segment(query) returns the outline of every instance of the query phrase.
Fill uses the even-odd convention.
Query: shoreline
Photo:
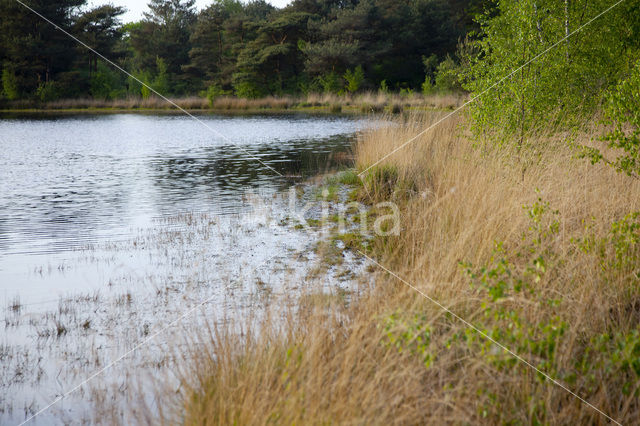
[[[177,107],[160,98],[137,99],[137,98],[106,101],[90,99],[66,99],[42,104],[16,101],[13,107],[6,105],[0,105],[0,114],[21,113],[43,114],[52,113],[81,113],[102,114],[125,113],[179,113],[185,111],[189,113],[269,114],[303,113],[316,114],[348,114],[355,115],[384,113],[397,114],[408,111],[420,112],[453,110],[464,102],[466,95],[461,93],[424,95],[420,94],[404,95],[381,93],[365,93],[358,95],[310,95],[298,98],[281,98],[271,97],[256,99],[249,99],[225,97],[210,101],[205,98],[195,97],[170,99]]]
[[[63,383],[68,387],[97,371],[112,359],[129,350],[131,337],[144,343],[155,331],[171,328],[177,312],[185,312],[220,292],[217,303],[201,306],[201,314],[179,320],[195,329],[215,328],[252,318],[255,323],[274,309],[290,310],[290,303],[297,303],[301,308],[332,303],[347,303],[358,288],[357,270],[362,269],[362,259],[345,256],[339,264],[327,260],[326,247],[336,241],[319,226],[321,210],[318,205],[308,211],[309,228],[301,228],[288,211],[287,191],[280,191],[270,200],[269,216],[257,209],[234,218],[216,216],[206,213],[188,213],[167,217],[121,241],[105,241],[72,251],[71,261],[60,259],[61,266],[44,274],[59,275],[87,264],[108,270],[112,258],[122,259],[131,252],[141,252],[163,264],[169,264],[185,247],[173,244],[165,237],[168,229],[192,245],[209,244],[212,239],[229,240],[231,229],[242,229],[246,238],[234,249],[236,253],[252,257],[255,253],[244,250],[266,241],[270,248],[263,257],[269,261],[254,262],[242,272],[235,272],[225,263],[222,249],[211,249],[198,257],[197,273],[192,270],[191,258],[181,258],[180,264],[145,274],[131,282],[124,276],[110,277],[108,286],[68,292],[46,301],[32,302],[16,295],[5,309],[5,329],[13,340],[26,330],[30,333],[26,343],[6,343],[0,353],[7,360],[0,368],[4,377],[12,377],[0,387],[0,399],[16,389],[47,388],[52,386],[56,371],[49,365],[28,357],[29,353],[53,360],[65,359],[67,352],[74,356],[65,366],[73,380]],[[194,334],[186,337],[176,337],[170,344],[163,339],[151,342],[118,365],[118,372],[87,384],[91,396],[87,398],[79,393],[68,396],[66,406],[55,406],[43,416],[45,422],[69,418],[72,409],[95,421],[100,418],[136,421],[137,409],[155,419],[162,414],[153,410],[153,398],[167,399],[167,392],[180,386],[182,377],[168,379],[163,372],[167,366],[184,367],[184,360],[179,352],[193,349],[191,340]],[[327,178],[338,174],[337,170],[328,175],[316,175],[294,186],[301,203],[308,201],[318,203],[317,197]],[[33,415],[45,403],[27,392],[17,391],[18,397],[7,408],[7,419],[21,421],[21,404],[29,407],[28,416]],[[190,270],[194,277],[208,276],[207,280],[199,283],[170,279],[174,270]],[[35,378],[12,374],[23,369],[39,370],[39,375]],[[337,211],[343,203],[332,199],[332,211]],[[135,385],[143,387],[150,397],[140,396]],[[116,321],[117,317],[133,318],[137,321]],[[208,284],[219,283],[220,290]],[[180,293],[179,298],[169,296]]]
[[[328,108],[275,108],[253,109],[190,109],[184,108],[184,110],[173,108],[66,108],[62,109],[42,108],[18,109],[0,109],[0,114],[44,114],[67,113],[79,114],[83,113],[90,114],[111,114],[132,113],[130,114],[141,113],[158,114],[162,113],[169,114],[182,114],[186,111],[191,114],[230,114],[237,115],[272,114],[303,113],[329,115],[346,114],[357,115],[363,113],[355,109],[343,109],[339,112],[333,112]]]
[[[289,315],[285,326],[275,321],[242,328],[245,334],[238,337],[231,328],[222,328],[185,364],[184,393],[167,398],[178,408],[170,414],[196,425],[214,417],[222,423],[266,423],[276,417],[280,423],[303,423],[316,419],[363,423],[441,424],[444,415],[464,423],[487,424],[522,422],[562,423],[567,417],[593,423],[601,420],[598,413],[576,402],[565,390],[546,382],[510,354],[500,351],[476,330],[489,330],[494,339],[557,380],[566,381],[586,400],[625,423],[636,417],[637,410],[622,410],[614,401],[636,398],[623,392],[639,379],[625,354],[640,346],[636,317],[629,319],[630,306],[636,306],[638,293],[629,289],[640,254],[640,211],[640,185],[609,168],[587,165],[575,155],[574,147],[541,135],[526,151],[515,152],[511,147],[486,144],[480,151],[477,141],[458,131],[463,119],[448,122],[371,170],[361,182],[344,176],[344,182],[354,182],[353,201],[397,205],[401,221],[400,235],[370,237],[353,231],[330,237],[330,241],[341,244],[327,247],[329,266],[347,252],[364,253],[374,261],[364,268],[373,282],[345,303],[336,297]],[[354,149],[355,163],[352,177],[432,123],[428,119],[363,132]],[[586,129],[578,138],[587,143],[596,129]],[[533,164],[523,173],[520,165],[524,158]],[[367,222],[381,217],[374,211],[368,211]],[[577,192],[585,195],[579,201],[572,195]],[[626,262],[618,261],[622,249]]]

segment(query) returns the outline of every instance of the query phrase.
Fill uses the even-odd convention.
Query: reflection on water
[[[4,326],[0,335],[0,424],[18,424],[88,378],[97,377],[36,418],[34,424],[125,423],[139,400],[154,405],[156,385],[168,386],[174,392],[178,383],[166,379],[174,368],[172,350],[190,342],[191,335],[180,332],[244,318],[270,308],[278,312],[304,291],[337,289],[344,294],[354,287],[351,279],[363,265],[351,254],[322,274],[312,265],[320,260],[314,249],[323,231],[305,232],[294,225],[286,196],[276,193],[293,185],[294,176],[309,176],[330,167],[349,150],[353,133],[366,123],[345,118],[281,117],[202,117],[234,143],[225,142],[192,119],[177,116],[113,115],[109,116],[13,117],[0,121],[0,297]],[[298,188],[301,204],[317,198],[317,188]],[[286,176],[279,176],[247,156],[247,151]],[[103,375],[99,370],[126,353],[130,354]],[[246,193],[258,194],[256,201],[268,201],[262,209]],[[153,331],[161,332],[156,340],[145,343]],[[199,315],[183,316],[195,308]],[[154,376],[162,383],[148,382]]]
[[[0,253],[5,260],[10,254],[53,252],[73,248],[95,240],[126,235],[131,226],[144,226],[151,218],[189,211],[206,211],[220,214],[237,212],[242,206],[241,192],[251,187],[266,191],[281,189],[290,184],[288,179],[279,177],[249,156],[256,157],[286,176],[306,176],[324,169],[336,152],[349,150],[350,136],[362,123],[347,118],[298,116],[244,117],[201,116],[207,123],[226,137],[227,142],[188,117],[176,116],[122,115],[103,116],[58,116],[43,118],[8,118],[0,121]]]

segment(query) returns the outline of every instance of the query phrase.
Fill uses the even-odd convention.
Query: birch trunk
[[[542,30],[538,14],[538,9],[537,4],[535,1],[533,5],[534,9],[534,12],[536,21],[536,25],[538,33],[538,37],[541,44],[543,44],[543,41]]]
[[[566,57],[568,61],[570,59],[569,48],[570,23],[569,18],[569,0],[564,0],[565,24],[564,22],[565,30],[565,34],[566,40],[565,38],[566,50]]]

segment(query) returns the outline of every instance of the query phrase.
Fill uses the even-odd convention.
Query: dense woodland
[[[28,0],[28,5],[137,77],[133,80],[14,0],[0,0],[0,65],[2,81],[0,101],[6,104],[18,100],[43,102],[64,98],[116,99],[129,97],[148,98],[152,92],[135,80],[139,79],[161,94],[175,97],[197,95],[249,98],[316,93],[355,93],[361,91],[399,92],[405,94],[463,90],[477,95],[490,88],[494,93],[475,102],[471,112],[477,132],[499,128],[524,135],[538,125],[556,121],[566,124],[576,123],[605,106],[614,120],[630,120],[629,109],[637,108],[640,52],[640,9],[638,0],[501,0],[296,0],[283,9],[275,8],[264,0],[216,0],[199,12],[191,0],[151,0],[142,21],[130,23],[120,21],[125,9],[108,4],[90,9],[85,0]]]
[[[173,96],[191,95],[206,92],[211,96],[230,94],[250,98],[265,96],[314,92],[355,92],[361,90],[421,90],[424,82],[445,90],[455,87],[455,82],[445,74],[455,65],[456,47],[466,34],[478,30],[473,17],[490,5],[488,1],[468,0],[295,0],[286,8],[278,9],[263,0],[213,0],[210,6],[197,12],[193,0],[151,0],[144,17],[140,22],[123,23],[121,17],[126,10],[109,4],[89,9],[85,0],[29,0],[27,4],[110,59],[119,64],[159,92]],[[108,99],[130,96],[149,96],[149,91],[106,64],[95,55],[13,0],[0,0],[0,68],[2,72],[2,96],[9,100],[29,98],[44,101],[62,98],[90,97]],[[441,78],[437,80],[439,67]]]

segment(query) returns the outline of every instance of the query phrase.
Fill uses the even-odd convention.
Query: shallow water
[[[103,116],[77,115],[4,117],[0,122],[0,294],[5,320],[0,337],[0,424],[24,421],[60,395],[65,399],[34,419],[41,424],[125,421],[127,408],[141,395],[134,390],[144,382],[141,375],[166,375],[167,342],[176,343],[175,327],[197,328],[212,319],[230,321],[268,303],[274,295],[288,296],[319,279],[310,272],[313,246],[322,235],[294,228],[288,189],[305,178],[338,166],[346,157],[355,131],[371,123],[346,117],[280,116],[202,116],[198,117],[225,137],[221,137],[191,118],[175,115],[116,114]],[[67,395],[78,384],[130,350],[135,350],[107,374]],[[348,275],[338,269],[322,276],[320,286],[350,287]],[[182,314],[196,308],[201,316],[180,320]],[[251,157],[256,157],[285,176],[277,175]],[[313,199],[315,195],[298,191],[302,198]],[[145,340],[161,331],[152,343]]]
[[[350,137],[365,122],[343,117],[279,116],[229,117],[207,115],[198,117],[226,138],[212,132],[193,119],[178,115],[121,115],[23,117],[0,120],[0,283],[0,297],[13,297],[18,293],[28,299],[22,302],[37,302],[39,292],[32,293],[25,272],[55,254],[84,247],[97,242],[130,237],[133,229],[149,226],[153,219],[188,212],[206,212],[214,215],[239,213],[247,206],[242,196],[250,187],[264,194],[282,189],[292,184],[292,180],[280,177],[253,158],[257,158],[286,176],[310,176],[331,164],[330,158],[349,150]],[[47,292],[74,288],[63,282],[47,283]]]

